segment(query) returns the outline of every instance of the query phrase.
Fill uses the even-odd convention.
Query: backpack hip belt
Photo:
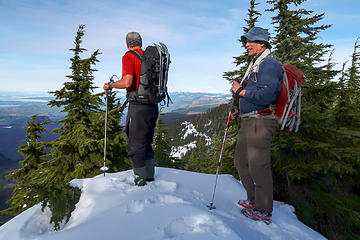
[[[240,117],[244,119],[245,118],[254,118],[271,119],[275,119],[274,110],[273,112],[270,108],[266,108],[266,109],[257,110],[253,111],[243,114],[240,115]]]

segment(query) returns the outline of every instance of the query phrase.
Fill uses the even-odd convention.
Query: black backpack
[[[168,94],[167,90],[168,70],[170,62],[170,56],[167,47],[162,43],[158,43],[161,45],[147,46],[142,56],[137,51],[131,50],[129,51],[141,60],[141,70],[139,83],[138,90],[128,91],[127,94],[127,100],[130,102],[136,102],[146,104],[156,104],[161,102],[166,103],[165,99],[167,98],[167,106],[171,100]]]

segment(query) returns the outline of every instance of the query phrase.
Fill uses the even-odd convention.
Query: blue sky
[[[142,36],[144,46],[161,41],[168,46],[172,60],[169,76],[169,91],[193,91],[228,92],[231,86],[222,78],[223,72],[236,69],[232,57],[240,55],[244,50],[238,40],[241,35],[249,5],[249,0],[142,0],[138,1],[128,0],[15,0],[0,0],[0,91],[53,91],[61,88],[63,82],[69,80],[64,76],[71,72],[69,68],[71,53],[68,49],[73,47],[75,34],[79,24],[86,24],[85,34],[82,46],[89,51],[82,56],[87,57],[98,48],[102,53],[99,57],[100,62],[96,65],[95,85],[101,87],[114,73],[121,77],[121,58],[126,50],[125,36],[128,31],[138,31]],[[360,0],[309,0],[301,6],[318,13],[326,13],[322,24],[332,24],[332,28],[320,33],[320,42],[333,44],[335,49],[334,57],[339,67],[344,61],[349,60],[356,38],[360,36]],[[265,0],[258,0],[258,10],[264,15],[259,18],[258,26],[269,28],[272,33],[271,13],[263,11],[269,7]]]

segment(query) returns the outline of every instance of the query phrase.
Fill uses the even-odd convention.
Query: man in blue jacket
[[[253,58],[241,82],[233,81],[232,87],[234,103],[236,109],[233,114],[234,117],[239,114],[242,120],[235,151],[234,163],[240,178],[247,192],[247,199],[240,200],[238,204],[243,207],[242,212],[245,216],[255,220],[262,220],[270,224],[273,207],[273,186],[271,170],[271,141],[278,124],[273,113],[273,107],[281,88],[283,73],[282,65],[273,57],[271,57],[268,30],[258,27],[254,27],[241,37],[249,54]]]

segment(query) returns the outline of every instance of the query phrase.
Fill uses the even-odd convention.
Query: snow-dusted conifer
[[[41,138],[40,134],[46,131],[45,125],[51,122],[41,122],[37,121],[37,115],[33,115],[31,121],[26,121],[27,126],[25,132],[28,134],[25,139],[26,143],[20,146],[20,152],[24,159],[20,163],[20,168],[10,171],[6,177],[14,181],[15,182],[12,195],[9,201],[10,207],[4,212],[16,215],[40,202],[39,195],[39,191],[42,187],[42,182],[36,177],[44,164],[47,162],[47,156],[45,150],[48,143],[37,141]]]

